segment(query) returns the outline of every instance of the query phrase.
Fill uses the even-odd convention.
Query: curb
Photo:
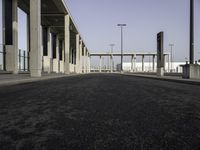
[[[53,79],[68,77],[76,76],[80,76],[82,74],[70,74],[68,75],[54,76],[47,76],[36,78],[30,78],[32,77],[25,79],[19,79],[8,81],[2,82],[0,83],[0,87],[7,86],[22,84],[27,83],[33,83],[35,82],[48,80]]]
[[[129,76],[133,76],[141,78],[144,78],[157,80],[166,81],[180,83],[188,84],[195,85],[200,85],[200,80],[196,80],[184,79],[176,79],[164,77],[160,77],[154,76],[156,77],[152,76],[143,75],[133,74],[121,74],[124,75]]]

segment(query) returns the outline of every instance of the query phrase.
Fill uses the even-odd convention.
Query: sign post
[[[157,35],[157,75],[160,76],[164,76],[164,57],[163,53],[164,49],[164,32],[159,32]]]

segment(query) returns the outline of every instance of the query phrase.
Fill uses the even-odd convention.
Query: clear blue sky
[[[185,57],[188,57],[189,53],[189,4],[190,0],[66,0],[74,19],[77,24],[79,29],[83,36],[90,51],[93,52],[107,51],[110,49],[109,44],[114,43],[116,44],[115,51],[120,51],[120,30],[116,25],[119,23],[126,23],[128,27],[125,27],[124,34],[124,48],[126,52],[136,51],[138,52],[142,51],[149,52],[156,50],[156,34],[160,31],[164,31],[165,35],[165,50],[169,50],[169,43],[174,43],[174,54],[175,60],[179,61],[183,61]],[[200,17],[196,15],[200,13],[200,0],[195,0],[195,44],[196,56],[200,59],[200,55],[196,52],[200,52]]]
[[[120,29],[116,25],[119,23],[126,23],[127,25],[124,30],[124,48],[125,52],[130,52],[134,51],[139,52],[151,52],[156,51],[156,34],[160,31],[165,31],[165,51],[169,50],[168,43],[174,43],[174,57],[176,61],[184,61],[184,58],[189,56],[189,0],[66,0],[72,15],[85,41],[87,46],[91,52],[108,52],[110,48],[109,44],[113,43],[117,45],[114,48],[117,53],[120,49]],[[200,10],[200,0],[195,0],[195,53],[197,58],[200,58],[200,17],[197,15]],[[25,15],[19,10],[19,48],[26,49],[26,33]],[[0,32],[2,36],[2,27],[1,25],[2,21],[0,21]],[[0,36],[0,44],[2,40]],[[1,3],[0,6],[0,11],[1,10]]]

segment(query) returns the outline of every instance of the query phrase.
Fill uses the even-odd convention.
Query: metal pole
[[[121,25],[121,72],[123,72],[123,27]]]
[[[23,68],[25,68],[22,70],[26,71],[26,51],[23,51],[23,66],[24,64]]]
[[[19,60],[19,71],[21,71],[21,50],[19,48],[19,56],[18,54]]]
[[[6,49],[5,42],[6,44],[5,39],[5,0],[2,0],[2,31],[3,35],[2,33],[3,44],[2,42],[3,46],[3,70],[6,71]]]
[[[194,64],[194,0],[190,0],[190,64]]]
[[[119,24],[117,25],[121,27],[121,72],[123,72],[123,26],[126,26],[126,24]]]

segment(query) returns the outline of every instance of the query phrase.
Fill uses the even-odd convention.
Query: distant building
[[[138,72],[156,72],[157,67],[157,63],[155,61],[155,68],[153,71],[153,64],[148,62],[144,62],[144,70],[142,70],[142,62],[137,62],[135,66],[135,71]],[[165,64],[165,68],[164,66],[166,72],[174,72],[181,73],[182,71],[182,67],[180,66],[186,64],[186,62],[173,62],[171,66],[171,63],[166,62]],[[123,65],[123,69],[126,73],[127,70],[127,72],[131,71],[131,63],[129,62],[124,62]],[[121,67],[121,64],[117,64],[116,69],[118,70],[116,71],[120,71]]]

